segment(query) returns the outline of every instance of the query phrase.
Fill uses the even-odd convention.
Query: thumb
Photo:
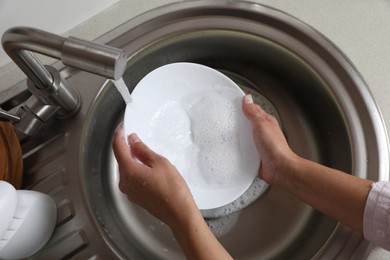
[[[133,133],[128,137],[128,141],[132,150],[133,155],[141,162],[146,165],[150,167],[153,167],[161,156],[149,148],[146,144],[141,141],[137,134]]]
[[[253,103],[252,95],[248,94],[244,96],[242,102],[242,109],[244,114],[247,118],[253,124],[256,120],[257,119],[266,113],[261,107]]]

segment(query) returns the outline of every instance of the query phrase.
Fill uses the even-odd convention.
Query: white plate
[[[138,84],[132,92],[132,101],[126,107],[124,122],[126,134],[137,133],[141,140],[147,144],[153,150],[169,159],[182,175],[188,184],[197,205],[202,210],[217,208],[232,202],[246,191],[257,175],[260,162],[260,158],[253,143],[252,130],[250,123],[242,113],[241,104],[244,93],[234,82],[220,72],[202,65],[190,63],[174,63],[160,67],[146,75]]]

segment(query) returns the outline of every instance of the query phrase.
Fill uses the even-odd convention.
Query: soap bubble
[[[237,111],[237,105],[230,100],[224,99],[215,95],[211,95],[203,98],[193,106],[190,112],[193,138],[195,143],[200,146],[208,146],[224,144],[228,142],[232,142],[237,141],[238,121],[239,111]]]
[[[246,167],[242,159],[239,141],[239,119],[241,111],[240,102],[235,98],[226,98],[226,94],[222,99],[217,93],[213,93],[203,97],[193,104],[188,112],[191,122],[191,131],[194,145],[199,149],[194,149],[201,174],[198,178],[203,178],[203,180],[195,180],[196,182],[216,188],[225,187],[238,182],[243,169]]]

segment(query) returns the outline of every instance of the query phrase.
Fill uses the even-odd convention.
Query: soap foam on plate
[[[193,145],[197,147],[196,151],[193,157],[197,159],[195,161],[199,166],[200,174],[193,176],[192,181],[201,187],[218,188],[230,186],[240,181],[241,172],[245,170],[244,160],[242,158],[240,149],[239,134],[240,101],[233,93],[222,95],[218,92],[215,92],[203,97],[189,108],[187,112],[191,120],[191,129]]]
[[[237,133],[238,129],[238,121],[239,113],[238,108],[234,101],[229,99],[224,96],[220,97],[217,93],[213,93],[201,98],[188,112],[192,120],[192,131],[194,142],[202,146],[206,146],[212,144],[217,145],[222,144],[227,142],[229,138],[233,138],[233,141],[238,141],[238,137]]]
[[[126,135],[136,132],[141,139],[151,148],[171,161],[186,180],[198,207],[202,210],[217,208],[232,202],[245,192],[256,177],[260,163],[260,159],[253,142],[251,125],[242,113],[241,102],[244,93],[234,82],[220,72],[202,65],[190,63],[173,63],[158,68],[147,75],[141,80],[131,94],[133,100],[127,104],[124,122]]]
[[[167,101],[150,119],[150,123],[146,131],[147,135],[148,145],[156,152],[163,155],[172,162],[174,162],[175,167],[185,173],[188,171],[189,163],[192,141],[191,137],[190,120],[182,105],[180,103],[173,101]]]

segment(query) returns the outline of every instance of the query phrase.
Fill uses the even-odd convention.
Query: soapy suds
[[[126,105],[132,101],[132,97],[131,96],[128,88],[122,77],[117,80],[112,80],[112,81],[121,95],[124,100]]]
[[[192,99],[188,102],[181,102],[169,100],[162,104],[159,108],[150,118],[145,138],[149,147],[158,153],[169,159],[191,186],[205,189],[230,187],[242,181],[241,173],[247,170],[246,162],[242,157],[239,137],[240,123],[240,101],[236,93],[224,94],[224,98],[220,97],[218,92]]]
[[[268,189],[269,185],[262,180],[258,178],[256,178],[246,192],[238,198],[232,202],[224,206],[215,209],[207,210],[202,210],[202,215],[206,218],[215,219],[213,218],[218,218],[229,215],[242,209],[253,203],[255,201]]]
[[[209,227],[212,232],[217,238],[228,235],[234,228],[239,220],[239,214],[232,214],[216,219],[207,219],[206,221]]]
[[[225,234],[229,228],[225,227],[226,223],[224,216],[229,216],[233,213],[237,212],[243,209],[254,202],[268,189],[269,185],[261,179],[256,178],[246,192],[238,198],[232,202],[228,204],[218,208],[209,210],[202,210],[202,213],[205,218],[209,218],[208,222],[211,229],[215,235]],[[257,92],[249,88],[241,86],[241,87],[246,93],[250,93],[254,99],[254,103],[258,104],[268,113],[274,115],[278,122],[280,126],[282,126],[282,122],[278,112],[274,105],[266,98]]]
[[[240,176],[240,161],[241,156],[239,151],[237,148],[238,144],[235,140],[234,142],[229,142],[218,144],[212,144],[208,147],[200,150],[200,156],[199,161],[202,172],[207,175],[207,181],[212,185],[224,186],[225,185],[234,183]]]
[[[191,130],[194,146],[197,146],[193,155],[203,177],[203,181],[196,181],[202,185],[207,185],[217,188],[225,187],[233,184],[240,179],[240,174],[245,165],[242,165],[241,154],[238,135],[239,125],[239,107],[234,100],[219,97],[216,92],[207,96],[203,97],[190,107],[188,114],[191,120]]]
[[[212,145],[221,145],[232,142],[236,142],[238,138],[237,134],[238,128],[237,122],[238,116],[237,106],[230,100],[224,99],[215,95],[211,95],[203,98],[197,103],[192,108],[189,112],[191,118],[193,138],[195,143],[200,146],[206,147]]]
[[[174,101],[168,101],[152,116],[146,133],[146,137],[148,141],[148,146],[158,153],[169,159],[181,173],[183,175],[188,171],[189,165],[189,161],[191,157],[189,153],[191,144],[192,144],[190,128],[190,121],[182,105]]]

